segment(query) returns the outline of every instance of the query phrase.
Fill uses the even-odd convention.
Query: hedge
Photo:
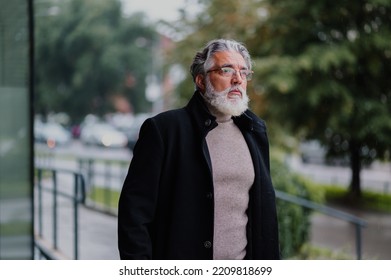
[[[308,241],[309,237],[311,210],[290,202],[287,202],[277,198],[277,210],[279,225],[279,233],[281,254],[283,259],[288,259],[299,253],[300,248]],[[320,203],[323,202],[323,193],[321,189],[317,189],[312,183],[299,175],[292,172],[282,161],[272,157],[271,162],[271,173],[273,184],[276,190],[282,191],[296,196]]]

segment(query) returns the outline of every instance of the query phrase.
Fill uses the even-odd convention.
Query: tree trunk
[[[354,197],[360,197],[361,195],[361,182],[360,177],[361,167],[360,146],[356,141],[352,140],[350,143],[350,162],[352,174],[351,182],[350,187],[350,194]]]

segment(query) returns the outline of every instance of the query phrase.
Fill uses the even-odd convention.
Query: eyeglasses
[[[219,67],[219,68],[208,70],[207,73],[212,72],[218,72],[221,76],[229,78],[232,78],[235,73],[236,75],[238,71],[239,72],[242,79],[249,81],[253,78],[252,77],[253,71],[246,69],[236,70],[231,67]]]

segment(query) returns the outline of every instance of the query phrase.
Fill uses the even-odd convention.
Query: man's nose
[[[243,81],[243,79],[240,73],[241,72],[236,70],[233,74],[232,77],[232,82],[235,84],[241,84]]]

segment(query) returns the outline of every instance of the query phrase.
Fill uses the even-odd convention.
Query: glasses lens
[[[235,72],[235,70],[229,67],[223,67],[219,70],[221,70],[221,74],[226,77],[231,77]]]
[[[244,70],[240,71],[240,72],[242,79],[247,79],[245,80],[250,81],[252,78],[252,71],[248,70]]]
[[[208,72],[218,71],[220,75],[225,76],[223,77],[228,77],[232,78],[234,74],[235,75],[238,74],[239,71],[241,78],[246,80],[249,81],[252,79],[252,73],[254,73],[250,70],[239,70],[238,72],[234,69],[230,67],[222,67],[218,69],[213,69],[206,72],[210,73]]]

